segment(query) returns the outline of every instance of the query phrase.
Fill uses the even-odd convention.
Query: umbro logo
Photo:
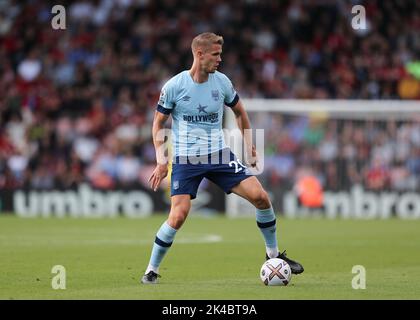
[[[187,95],[187,96],[182,97],[182,100],[185,101],[190,101],[191,97]]]

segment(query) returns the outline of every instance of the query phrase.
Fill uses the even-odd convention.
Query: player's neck
[[[195,64],[194,63],[189,71],[189,75],[190,74],[194,82],[199,83],[203,83],[207,81],[209,76],[210,75],[206,72],[202,70]]]

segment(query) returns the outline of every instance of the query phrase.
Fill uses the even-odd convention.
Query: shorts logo
[[[179,188],[179,181],[177,180],[176,179],[173,183],[173,189],[176,190]]]
[[[212,90],[211,93],[214,100],[217,101],[219,100],[219,91],[217,90]]]

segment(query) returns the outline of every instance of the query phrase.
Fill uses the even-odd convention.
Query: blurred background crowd
[[[420,80],[406,66],[420,60],[420,7],[417,0],[358,1],[306,0],[269,1],[257,0],[225,1],[217,0],[126,0],[60,1],[66,9],[66,30],[53,30],[51,25],[53,1],[29,1],[1,0],[0,9],[0,188],[68,188],[85,181],[100,189],[145,184],[155,162],[154,148],[151,140],[151,123],[161,87],[172,75],[189,68],[192,62],[190,47],[191,39],[198,33],[210,31],[223,35],[225,42],[220,71],[228,74],[241,98],[336,99],[420,99]],[[356,124],[342,121],[313,121],[305,117],[288,118],[274,113],[267,124],[255,119],[254,127],[267,128],[267,180],[274,185],[293,180],[294,174],[310,162],[328,189],[359,180],[371,189],[398,184],[400,175],[408,177],[401,187],[419,188],[420,134],[419,121]],[[367,27],[364,31],[351,28],[352,7],[361,3],[366,9]]]
[[[352,186],[358,184],[371,191],[420,191],[420,115],[408,121],[385,120],[354,120],[334,119],[317,116],[300,116],[271,113],[269,117],[263,117],[256,113],[251,113],[251,120],[257,127],[266,128],[264,171],[263,178],[265,184],[273,188],[280,188],[284,190],[292,190],[298,178],[308,175],[315,176],[324,188],[331,191],[350,190]]]

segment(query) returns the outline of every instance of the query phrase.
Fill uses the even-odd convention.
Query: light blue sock
[[[267,255],[271,258],[277,257],[278,253],[278,248],[276,234],[276,217],[274,211],[272,207],[261,210],[256,208],[256,216],[257,224],[260,229],[265,241]]]
[[[175,236],[177,230],[173,228],[165,221],[161,226],[156,235],[155,241],[153,247],[150,260],[149,265],[145,273],[147,273],[151,270],[157,273],[159,266],[165,255],[171,246]]]

